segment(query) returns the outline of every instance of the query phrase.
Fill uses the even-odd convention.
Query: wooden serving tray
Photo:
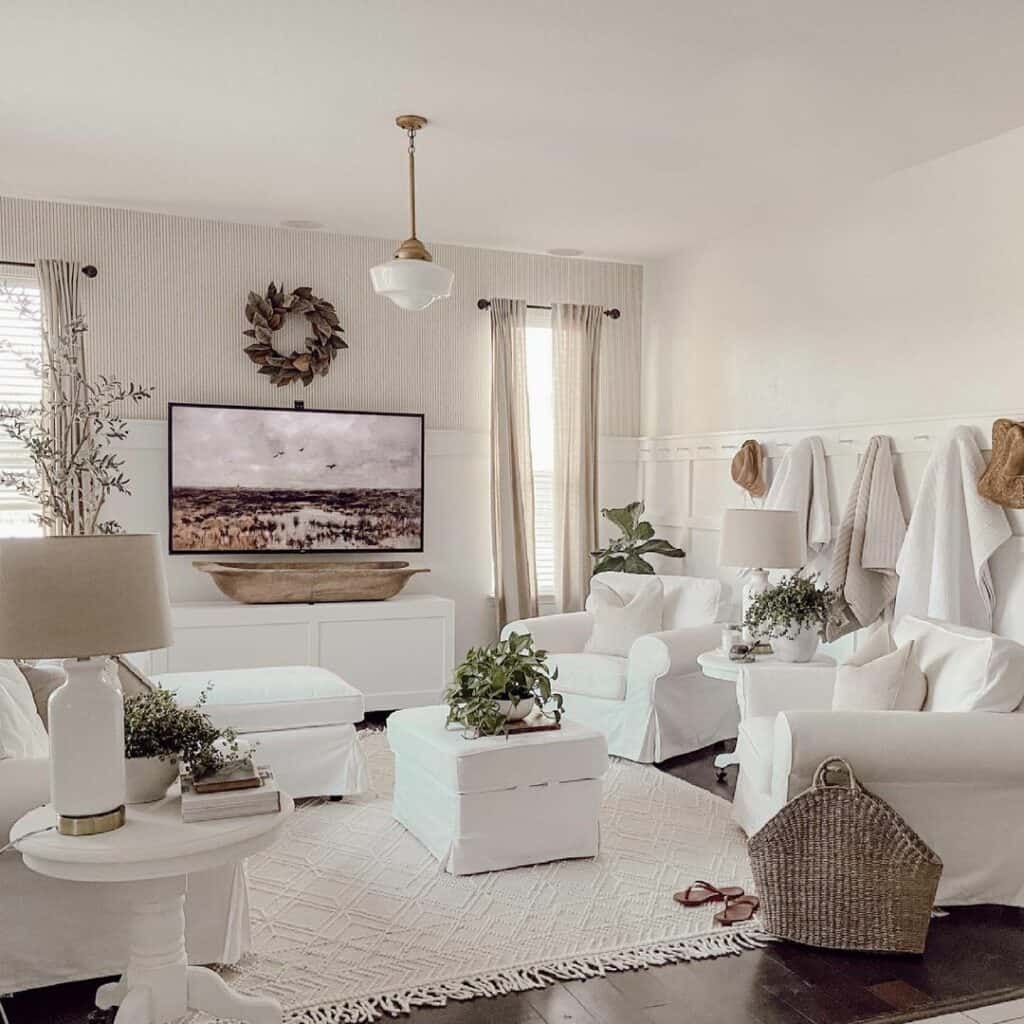
[[[507,729],[507,734],[512,735],[551,731],[558,731],[562,728],[559,722],[540,716],[509,723]]]

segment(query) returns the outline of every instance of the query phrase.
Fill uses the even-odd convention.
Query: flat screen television
[[[172,403],[168,407],[169,451],[169,544],[171,553],[211,554],[254,552],[290,553],[356,551],[367,552],[411,552],[423,550],[423,414],[372,413]]]

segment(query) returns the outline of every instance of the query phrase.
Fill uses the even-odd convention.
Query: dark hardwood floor
[[[411,1024],[856,1024],[860,1022],[913,1020],[1024,995],[1024,911],[999,907],[954,908],[948,916],[933,921],[926,954],[920,957],[830,953],[782,943],[738,956],[615,974],[587,981],[562,983],[541,990],[417,1011],[407,1018]],[[11,1024],[84,1024],[89,1019],[95,981],[22,993],[2,1000]],[[659,767],[684,780],[731,799],[736,769],[725,783],[716,783],[712,759],[724,746],[669,761]],[[92,1020],[109,1019],[97,1013]]]

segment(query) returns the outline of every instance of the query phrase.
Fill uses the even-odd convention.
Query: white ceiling
[[[530,250],[577,246],[589,256],[637,260],[694,247],[748,224],[855,189],[867,181],[1024,124],[1024,3],[1019,0],[595,0],[273,0],[78,0],[24,0],[3,5],[0,107],[0,192],[264,223],[299,218],[321,221],[331,231],[399,238],[406,234],[404,139],[392,120],[400,112],[423,113],[433,121],[418,141],[420,234],[425,240]]]

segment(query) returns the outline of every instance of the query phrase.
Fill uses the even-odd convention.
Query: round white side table
[[[733,661],[719,649],[701,653],[696,659],[705,677],[736,683],[741,669],[753,665],[783,663],[774,655],[757,656],[754,662],[739,662]],[[718,781],[724,781],[727,768],[739,763],[734,751],[715,756],[714,764]],[[833,666],[837,663],[829,656],[818,653],[810,661],[802,663],[794,662],[786,663],[796,670],[808,666]]]
[[[129,960],[121,980],[98,987],[95,1004],[102,1009],[118,1006],[115,1024],[168,1024],[195,1010],[247,1024],[280,1024],[282,1011],[275,999],[238,995],[211,969],[188,965],[185,946],[184,898],[187,874],[241,860],[271,844],[294,807],[291,798],[282,793],[279,813],[193,823],[181,822],[180,796],[172,795],[152,804],[128,805],[126,826],[112,832],[86,837],[61,836],[55,831],[29,834],[56,824],[55,811],[48,805],[31,811],[16,822],[10,834],[27,867],[43,875],[75,881],[122,883],[128,905]]]

